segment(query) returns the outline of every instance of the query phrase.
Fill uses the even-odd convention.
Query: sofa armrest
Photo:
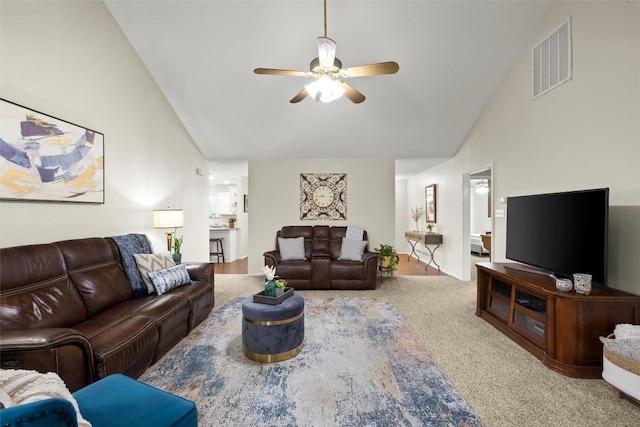
[[[363,262],[365,265],[371,262],[375,263],[377,267],[377,265],[379,256],[378,253],[374,252],[365,252],[363,255]]]
[[[94,381],[95,377],[95,368],[92,347],[88,339],[77,330],[69,328],[45,328],[43,329],[19,330],[3,331],[0,337],[0,364],[3,369],[27,369],[42,372],[55,372],[60,376],[71,391],[78,389]]]
[[[365,268],[366,275],[365,284],[365,289],[375,289],[377,280],[378,264],[379,254],[375,252],[366,252],[363,256],[363,261]]]
[[[10,407],[2,410],[2,425],[12,426],[37,427],[78,427],[76,411],[71,402],[61,398],[49,398],[42,400]]]
[[[186,267],[191,279],[195,281],[203,281],[212,284],[214,283],[214,275],[215,263],[184,263]]]
[[[263,254],[265,263],[265,265],[272,266],[277,266],[280,261],[280,255],[278,250],[271,250],[273,251],[268,251]]]

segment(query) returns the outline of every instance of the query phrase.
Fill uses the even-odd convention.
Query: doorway
[[[463,280],[472,280],[475,276],[475,262],[493,260],[492,249],[492,242],[494,238],[493,226],[494,222],[492,213],[494,204],[493,195],[493,167],[491,165],[463,175]]]

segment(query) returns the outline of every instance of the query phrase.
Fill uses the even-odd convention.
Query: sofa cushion
[[[69,280],[61,251],[54,244],[43,244],[0,249],[0,270],[1,274],[0,305],[0,331],[45,328],[67,328],[86,319],[87,315],[84,302],[76,288]]]
[[[367,241],[358,241],[349,239],[345,237],[342,240],[342,244],[340,254],[338,258],[340,260],[361,262],[364,254],[364,251],[368,243]]]
[[[175,266],[147,273],[158,295],[162,295],[172,289],[185,285],[190,284],[191,280],[185,265],[175,265]]]
[[[76,329],[85,335],[91,343],[95,364],[96,378],[101,378],[113,373],[121,373],[133,377],[139,376],[152,362],[155,349],[159,339],[159,334],[155,319],[141,315],[123,317],[115,316],[110,318],[102,317],[95,319],[91,319],[76,325]]]
[[[280,254],[280,258],[282,261],[297,260],[305,260],[305,254],[304,239],[303,237],[293,238],[282,238],[278,238],[278,243]]]
[[[102,310],[132,297],[132,290],[123,270],[119,266],[117,257],[107,240],[102,238],[88,238],[56,242],[55,244],[61,251],[65,260],[69,277],[75,285],[83,299],[89,316],[96,314]]]
[[[191,307],[189,300],[185,296],[170,293],[159,296],[154,294],[146,297],[131,299],[103,311],[90,320],[107,324],[132,315],[138,315],[150,317],[155,320],[159,336],[153,360],[154,362],[182,339],[188,333],[188,324]]]
[[[167,268],[176,265],[172,258],[167,254],[134,254],[134,258],[139,270],[141,276],[146,286],[149,294],[155,293],[155,289],[148,275],[149,272],[151,272]]]

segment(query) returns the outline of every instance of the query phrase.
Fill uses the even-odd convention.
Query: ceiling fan
[[[347,78],[379,75],[396,73],[399,69],[399,65],[395,62],[390,61],[347,68],[342,68],[342,62],[335,56],[336,44],[333,40],[327,37],[327,11],[326,0],[324,0],[324,37],[317,37],[318,56],[310,62],[310,71],[302,71],[266,68],[257,68],[253,70],[257,74],[309,77],[316,79],[312,83],[307,85],[296,95],[291,99],[289,103],[298,103],[308,96],[316,100],[324,102],[330,102],[344,95],[357,105],[365,100],[366,96],[342,80]]]

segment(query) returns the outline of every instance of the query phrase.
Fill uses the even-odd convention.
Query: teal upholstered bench
[[[195,403],[161,390],[120,374],[113,374],[83,388],[72,394],[78,403],[82,416],[95,427],[152,427],[198,427],[197,409]]]

